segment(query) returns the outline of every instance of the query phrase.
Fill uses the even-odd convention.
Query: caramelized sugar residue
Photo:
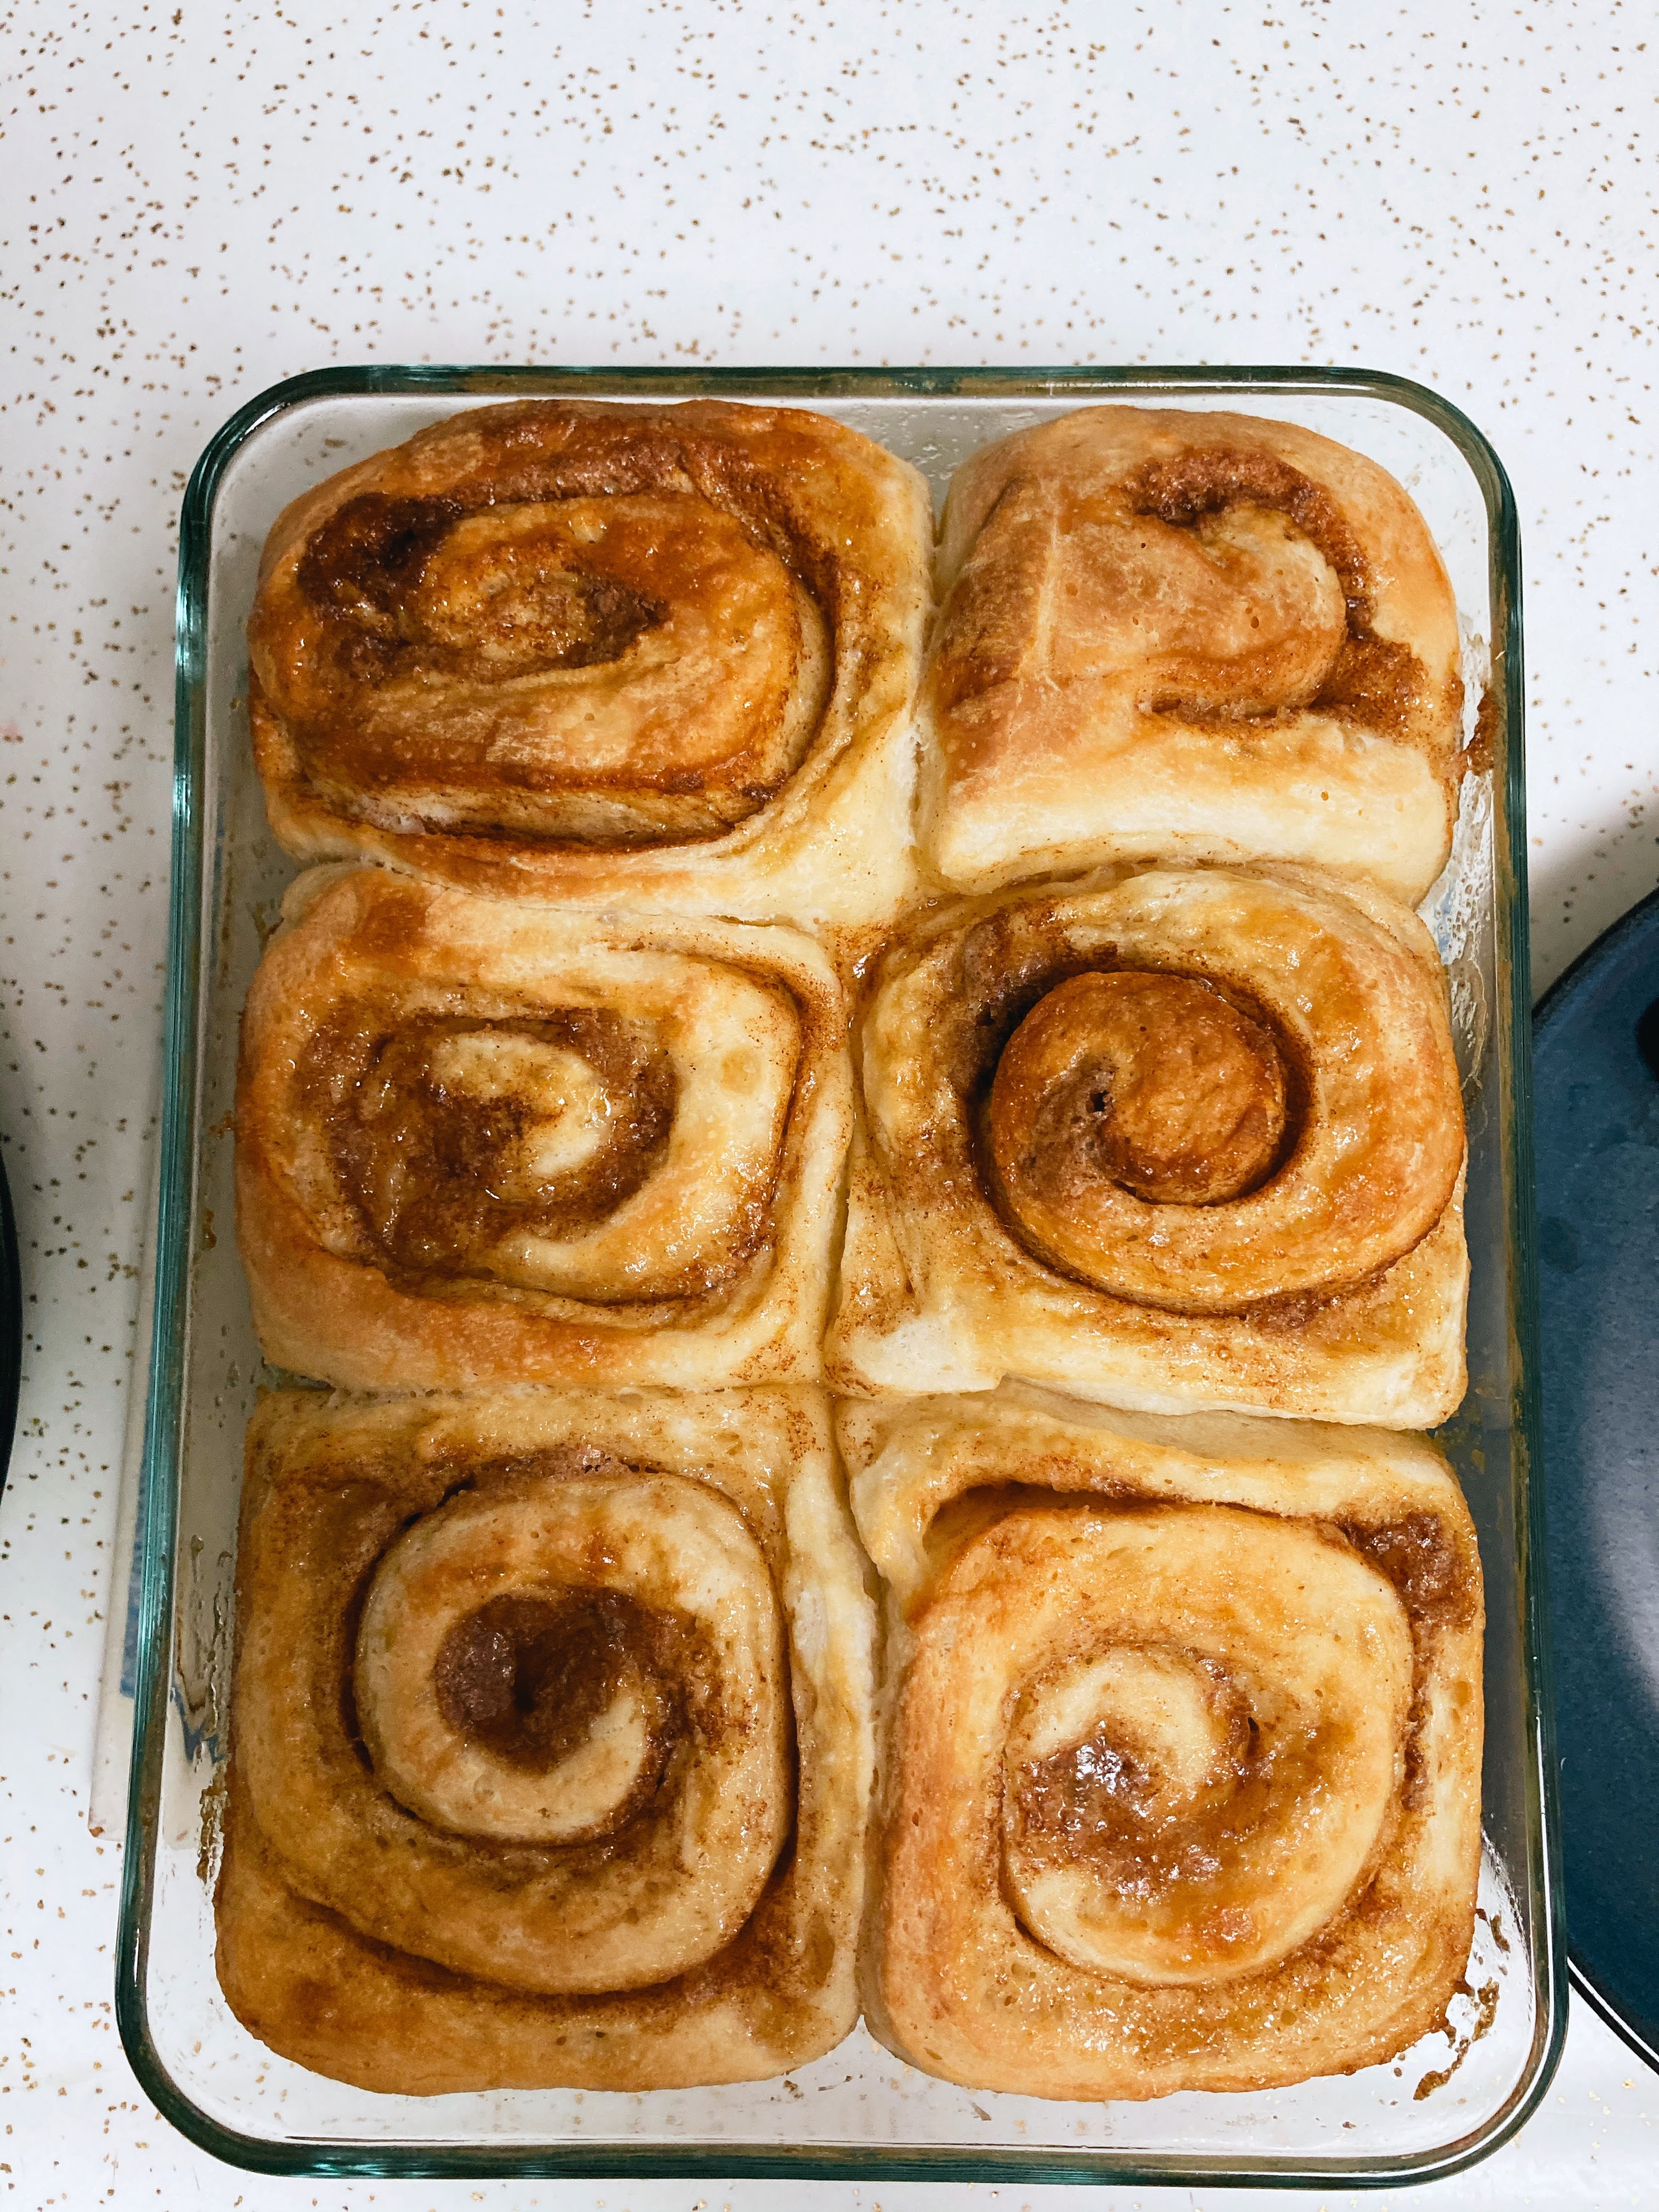
[[[1088,1739],[1020,1767],[1018,1789],[1026,1834],[1061,1838],[1073,1852],[1084,1850],[1121,1826],[1123,1811],[1144,1817],[1152,1790],[1151,1771],[1130,1753],[1114,1745],[1103,1723]]]
[[[494,1598],[450,1631],[434,1666],[434,1689],[440,1711],[450,1728],[512,1765],[537,1773],[552,1770],[581,1744],[628,1680],[643,1689],[649,1751],[635,1793],[647,1797],[654,1791],[683,1720],[683,1698],[671,1663],[684,1632],[665,1616],[653,1614],[623,1592],[574,1589],[552,1597],[518,1595]]]
[[[1280,511],[1317,548],[1340,579],[1352,623],[1363,623],[1370,616],[1371,581],[1364,557],[1339,507],[1328,492],[1279,457],[1261,449],[1200,446],[1146,463],[1124,485],[1133,512],[1153,516],[1173,526],[1189,527],[1205,516],[1241,503]]]
[[[398,611],[419,584],[429,557],[465,508],[458,500],[397,498],[365,493],[343,505],[314,534],[299,563],[297,580],[305,595],[319,606],[373,633],[395,638]]]
[[[1386,734],[1405,735],[1421,716],[1427,703],[1425,671],[1408,647],[1375,636],[1370,627],[1375,583],[1363,551],[1334,500],[1328,492],[1279,458],[1262,451],[1200,446],[1145,465],[1124,485],[1134,512],[1152,515],[1173,526],[1188,527],[1237,503],[1277,509],[1318,549],[1340,582],[1346,608],[1347,635],[1311,704]],[[1186,711],[1178,702],[1159,702],[1160,707]]]
[[[1413,2091],[1413,2101],[1422,2101],[1446,2085],[1458,2070],[1473,2047],[1488,2033],[1495,2022],[1499,1993],[1498,1983],[1494,1979],[1483,1984],[1478,1990],[1472,1989],[1467,1981],[1461,1981],[1455,1994],[1473,1999],[1477,2008],[1474,2021],[1466,2032],[1460,2033],[1452,2027],[1448,2018],[1442,2028],[1453,2044],[1453,2053],[1447,2067],[1425,2072]]]
[[[1394,1585],[1414,1624],[1462,1626],[1468,1619],[1472,1595],[1461,1559],[1439,1516],[1425,1510],[1407,1514],[1402,1520],[1379,1527],[1347,1522],[1339,1524],[1349,1543]]]
[[[1327,1749],[1318,1732],[1268,1746],[1244,1701],[1215,1668],[1199,1662],[1214,1679],[1214,1705],[1224,1723],[1223,1741],[1206,1787],[1196,1801],[1164,1797],[1157,1772],[1103,1723],[1085,1740],[1020,1767],[1014,1781],[1016,1838],[1026,1854],[1056,1863],[1085,1859],[1129,1910],[1188,1917],[1214,1935],[1229,1908],[1248,1909],[1248,1893],[1232,1896],[1228,1875],[1240,1842],[1282,1819],[1285,1808],[1316,1788]]]
[[[601,1008],[555,1011],[538,1021],[419,1018],[390,1034],[365,1033],[358,1014],[315,1039],[302,1073],[303,1085],[315,1100],[339,1184],[367,1234],[393,1266],[416,1277],[493,1273],[491,1249],[516,1230],[550,1238],[567,1238],[604,1220],[641,1187],[660,1160],[672,1133],[678,1090],[674,1071],[649,1028]],[[603,1084],[611,1109],[604,1140],[580,1166],[526,1191],[513,1156],[537,1116],[531,1103],[507,1092],[485,1097],[446,1083],[434,1072],[434,1048],[444,1036],[482,1032],[526,1038],[579,1054]]]
[[[421,669],[498,681],[560,669],[579,669],[617,660],[640,635],[663,621],[663,607],[615,578],[568,566],[545,569],[532,562],[522,574],[501,576],[481,604],[470,596],[459,622],[445,622],[443,607],[426,608],[418,596],[429,564],[457,522],[489,502],[445,497],[397,499],[369,492],[348,501],[323,524],[306,548],[295,574],[299,587],[342,633],[335,641],[343,674],[370,685]]]

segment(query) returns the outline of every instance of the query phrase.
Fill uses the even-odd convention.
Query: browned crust
[[[833,1387],[860,1396],[943,1387],[978,1391],[1014,1376],[1152,1413],[1225,1408],[1404,1427],[1432,1426],[1454,1411],[1466,1388],[1463,1332],[1468,1276],[1458,1135],[1451,1198],[1418,1242],[1380,1272],[1304,1296],[1274,1297],[1261,1288],[1232,1310],[1179,1311],[1129,1300],[1059,1271],[1012,1235],[981,1168],[970,1104],[946,1066],[959,994],[951,963],[976,931],[994,948],[999,915],[1051,917],[1054,975],[1105,964],[1116,885],[1237,883],[1268,899],[1283,895],[1339,935],[1346,931],[1411,955],[1389,989],[1408,989],[1449,1064],[1443,981],[1430,938],[1414,916],[1380,894],[1298,870],[1111,872],[1079,882],[1025,888],[937,909],[894,940],[860,1024],[861,1100],[849,1176],[848,1226],[825,1357]],[[1249,976],[1224,981],[1249,1001]],[[1160,965],[1143,947],[1127,964]]]
[[[815,2057],[842,2039],[856,2018],[854,1955],[866,1874],[865,1832],[869,1791],[872,1625],[858,1552],[830,1447],[827,1401],[812,1390],[776,1389],[668,1397],[524,1391],[362,1406],[292,1392],[266,1399],[249,1431],[243,1540],[273,1496],[313,1483],[334,1492],[346,1474],[372,1481],[376,1465],[464,1466],[466,1455],[538,1449],[568,1435],[598,1440],[628,1462],[652,1461],[711,1483],[738,1503],[770,1562],[789,1632],[798,1776],[793,1839],[744,1929],[702,1968],[661,1985],[613,1996],[536,1997],[453,1973],[363,1937],[338,1915],[298,1895],[254,1816],[233,1748],[222,1864],[216,1897],[218,1977],[236,2017],[272,2050],[311,2069],[369,2090],[405,2095],[559,2086],[635,2091],[769,2077]],[[257,1613],[263,1591],[245,1580],[239,1588],[239,1621]],[[797,1620],[810,1588],[811,1630],[803,1641]]]
[[[928,861],[957,889],[985,890],[1022,873],[1161,854],[1199,860],[1284,858],[1372,878],[1404,899],[1419,899],[1446,861],[1461,773],[1462,654],[1452,586],[1420,514],[1395,479],[1365,457],[1298,426],[1232,413],[1110,406],[1078,410],[980,450],[956,473],[946,503],[935,579],[941,605],[923,691],[922,842]],[[1182,550],[1192,526],[1240,507],[1278,513],[1300,547],[1316,549],[1334,600],[1330,651],[1312,648],[1315,617],[1269,577],[1194,562]]]
[[[827,962],[811,942],[789,931],[676,920],[572,915],[534,902],[487,900],[371,868],[302,879],[289,896],[295,921],[269,948],[245,1008],[237,1107],[238,1232],[261,1341],[272,1364],[349,1389],[460,1388],[518,1382],[696,1386],[817,1378],[848,1122],[849,1086],[842,1000]],[[442,1297],[398,1287],[370,1260],[328,1249],[302,1198],[296,1148],[309,1137],[297,1070],[307,1038],[354,990],[392,998],[407,983],[466,988],[470,976],[509,974],[526,994],[590,953],[634,947],[732,966],[782,988],[795,1008],[801,1042],[763,1240],[735,1274],[702,1294],[622,1304],[537,1297],[459,1278]]]
[[[1482,1593],[1474,1529],[1454,1477],[1433,1447],[1415,1437],[1218,1416],[1172,1419],[1086,1409],[1047,1394],[1007,1386],[988,1399],[915,1399],[841,1408],[837,1424],[862,1536],[889,1582],[887,1655],[882,1692],[880,1887],[866,1917],[860,1981],[866,2021],[882,2042],[916,2066],[968,2086],[1058,2098],[1141,2100],[1186,2089],[1240,2092],[1355,2070],[1395,2056],[1440,2022],[1471,1948],[1480,1845]],[[1356,1548],[1393,1581],[1412,1626],[1414,1692],[1397,1803],[1386,1849],[1336,1921],[1275,1966],[1235,1982],[1150,1989],[1072,1968],[1024,1933],[994,1872],[969,1865],[975,1816],[964,1804],[945,1820],[952,1716],[905,1701],[903,1681],[934,1590],[964,1544],[1013,1507],[1087,1497],[1132,1505],[1218,1504],[1313,1525],[1345,1551]],[[1417,1574],[1399,1535],[1432,1530],[1435,1572]]]
[[[254,745],[274,833],[302,860],[372,855],[460,885],[532,891],[537,896],[797,921],[836,935],[855,953],[915,891],[908,819],[915,764],[911,716],[927,605],[932,503],[918,472],[858,434],[806,411],[702,400],[667,406],[548,399],[465,410],[315,488],[285,509],[268,539],[251,628]],[[276,699],[274,646],[302,622],[292,575],[306,544],[346,502],[369,492],[393,499],[554,500],[645,489],[696,492],[775,552],[818,604],[828,627],[834,682],[799,765],[751,811],[720,834],[673,832],[641,847],[386,825],[330,802],[310,782]]]

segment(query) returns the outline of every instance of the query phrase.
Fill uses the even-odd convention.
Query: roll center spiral
[[[472,509],[454,497],[399,500],[368,493],[348,502],[325,525],[303,557],[302,582],[313,599],[343,631],[339,644],[350,674],[371,684],[415,672],[447,672],[458,654],[475,680],[488,681],[613,663],[665,617],[662,603],[616,571],[621,550],[611,538],[637,535],[639,502],[580,499]],[[696,501],[677,503],[696,511],[691,532],[743,542],[736,527]]]
[[[432,1829],[507,1845],[624,1845],[628,1836],[694,1830],[729,1788],[747,1810],[744,1847],[728,1851],[705,1901],[717,1921],[732,1897],[757,1895],[781,1842],[777,1627],[765,1586],[753,1582],[753,1547],[734,1510],[685,1480],[600,1464],[578,1474],[556,1455],[536,1467],[505,1467],[408,1527],[378,1562],[363,1604],[352,1665],[352,1693],[363,1747],[380,1788]]]
[[[661,624],[665,612],[659,600],[592,562],[602,562],[609,530],[608,501],[570,500],[554,507],[532,507],[503,516],[488,508],[458,523],[435,548],[408,604],[406,620],[420,640],[469,655],[478,674],[506,677],[562,669],[580,670],[617,661],[641,636]]]
[[[366,1613],[357,1670],[357,1698],[376,1765],[393,1790],[430,1820],[455,1832],[550,1844],[587,1842],[615,1834],[658,1793],[685,1721],[675,1678],[688,1659],[686,1625],[652,1611],[621,1590],[545,1587],[508,1590],[477,1606],[459,1589],[429,1651],[423,1686],[404,1671],[393,1689],[387,1668],[398,1641],[383,1614],[389,1598],[378,1593]]]
[[[1222,868],[1140,871],[1110,886],[1019,896],[947,935],[886,985],[869,1027],[897,1066],[897,1041],[929,1078],[914,1108],[890,1084],[880,1103],[884,1153],[949,1150],[963,1222],[1024,1274],[1010,1243],[1041,1266],[1115,1298],[1171,1313],[1242,1315],[1274,1302],[1287,1324],[1300,1325],[1290,1301],[1356,1288],[1401,1260],[1445,1218],[1464,1161],[1464,1133],[1455,1059],[1426,937],[1409,938],[1333,888]]]
[[[469,1030],[441,1036],[434,1043],[427,1066],[434,1093],[450,1101],[474,1101],[481,1107],[518,1108],[528,1123],[515,1146],[517,1157],[504,1158],[497,1184],[516,1186],[514,1194],[533,1199],[543,1186],[585,1167],[607,1139],[617,1113],[601,1073],[576,1050],[528,1035],[502,1030]]]
[[[1000,1856],[1005,1892],[1028,1936],[1079,1970],[1152,1987],[1226,1981],[1272,1965],[1341,1912],[1355,1895],[1395,1801],[1412,1679],[1413,1644],[1407,1617],[1389,1583],[1340,1540],[1232,1509],[1015,1509],[964,1549],[946,1580],[929,1627],[942,1667],[974,1668],[976,1757],[985,1758],[987,1842]],[[953,1639],[961,1633],[972,1656],[960,1661]]]
[[[1076,1663],[1042,1686],[1011,1735],[1008,1756],[1024,1830],[1029,1834],[1085,1843],[1121,1827],[1125,1814],[1143,1824],[1196,1805],[1231,1776],[1231,1761],[1248,1739],[1248,1728],[1229,1702],[1224,1681],[1189,1654],[1133,1647]]]
[[[1082,1187],[1105,1180],[1152,1204],[1212,1205],[1239,1198],[1265,1182],[1282,1158],[1290,1111],[1284,1059],[1271,1032],[1201,981],[1158,973],[1121,971],[1073,976],[1042,998],[1016,1030],[999,1062],[990,1098],[990,1141],[996,1170],[1017,1217],[1026,1193],[1046,1206],[1063,1206]]]
[[[1231,513],[1254,519],[1278,513],[1317,550],[1339,581],[1347,606],[1359,620],[1369,615],[1372,582],[1358,544],[1331,494],[1277,456],[1259,449],[1198,446],[1147,463],[1126,485],[1133,511],[1172,527],[1204,531]]]
[[[1235,1898],[1227,1878],[1228,1837],[1259,1825],[1267,1783],[1262,1733],[1227,1671],[1192,1650],[1129,1646],[1071,1662],[1028,1692],[1005,1749],[1004,1860],[1023,1921],[1043,1943],[1076,1965],[1155,1981],[1185,1979],[1190,1971],[1194,1929],[1206,1954],[1236,1948],[1248,1960],[1264,1936],[1247,1883]]]
[[[605,1220],[641,1188],[661,1158],[672,1127],[678,1091],[675,1073],[650,1024],[624,1021],[600,1009],[569,1009],[536,1023],[419,1019],[384,1037],[327,1035],[319,1042],[316,1079],[338,1095],[325,1117],[342,1185],[371,1241],[397,1267],[417,1274],[483,1274],[517,1279],[515,1236],[569,1237]]]
[[[567,1822],[588,1832],[618,1822],[651,1795],[660,1781],[678,1717],[675,1696],[651,1660],[653,1624],[637,1605],[620,1593],[571,1591],[557,1596],[517,1595],[494,1599],[450,1628],[433,1663],[433,1686],[439,1712],[453,1732],[512,1767],[557,1780],[557,1794]]]

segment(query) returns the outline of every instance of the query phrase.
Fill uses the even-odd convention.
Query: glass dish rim
[[[140,1492],[140,1576],[134,1739],[117,1955],[117,2019],[125,2050],[143,2088],[174,2128],[222,2161],[252,2171],[318,2177],[775,2179],[1316,2187],[1394,2186],[1457,2173],[1494,2151],[1524,2124],[1548,2089],[1565,2039],[1567,1981],[1544,1590],[1537,1256],[1534,1219],[1524,792],[1524,702],[1518,521],[1508,477],[1491,442],[1462,411],[1427,387],[1388,372],[1302,365],[832,368],[492,367],[364,364],[311,371],[278,381],[239,407],[205,446],[182,501],[175,635],[175,732],[167,975],[162,1043],[167,1059],[152,1345]],[[1519,1364],[1512,1408],[1520,1599],[1531,1888],[1542,1907],[1534,1938],[1539,2009],[1526,2070],[1504,2106],[1470,2135],[1437,2150],[1383,2160],[1053,2151],[956,2154],[935,2149],[584,2145],[489,2148],[270,2141],[224,2128],[173,2082],[149,2033],[145,1994],[173,1625],[188,1255],[199,1022],[207,596],[214,502],[226,469],[250,436],[314,398],[424,394],[480,398],[580,392],[605,387],[670,398],[768,394],[792,400],[975,394],[1037,398],[1114,392],[1339,392],[1388,401],[1425,418],[1455,446],[1480,487],[1490,530],[1492,679],[1503,684],[1505,756],[1496,876],[1508,902],[1509,1012],[1509,1184],[1510,1315]]]

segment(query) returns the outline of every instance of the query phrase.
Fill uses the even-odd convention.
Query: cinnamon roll
[[[1462,1396],[1467,1260],[1461,1217],[1465,1133],[1441,969],[1423,925],[1380,893],[1300,872],[1159,868],[1006,893],[927,914],[897,938],[883,963],[861,1030],[864,1125],[856,1151],[830,1373],[847,1390],[982,1389],[1013,1375],[1152,1412],[1224,1407],[1406,1427],[1433,1426]]]
[[[253,740],[274,834],[301,860],[370,854],[463,885],[858,931],[887,920],[908,893],[913,698],[928,596],[932,505],[918,472],[856,433],[810,412],[702,400],[659,406],[545,399],[461,412],[330,480],[289,507],[271,532],[249,633]]]
[[[268,949],[245,1008],[237,1109],[238,1227],[261,1342],[272,1363],[349,1388],[443,1388],[516,1381],[696,1385],[816,1377],[850,1111],[844,1011],[829,963],[811,941],[784,928],[576,914],[535,902],[480,897],[371,869],[314,872],[289,893],[289,925]]]
[[[236,2016],[272,2050],[340,2081],[403,2094],[558,2085],[637,2089],[767,2077],[820,2054],[851,2028],[872,1758],[872,1618],[836,1468],[823,1394],[787,1388],[677,1396],[537,1391],[352,1405],[301,1392],[268,1397],[251,1425],[238,1569],[238,1635],[226,1843],[216,1894],[219,1978]]]
[[[1474,1532],[1454,1477],[1429,1444],[1406,1437],[1216,1416],[1113,1415],[1011,1385],[986,1400],[929,1398],[840,1410],[860,1533],[890,1585],[878,1893],[867,1918],[862,1977],[866,2020],[886,2046],[922,2069],[963,2085],[1062,2099],[1146,2099],[1177,2091],[1267,2088],[1388,2060],[1438,2023],[1469,1956],[1479,1868],[1483,1603]]]
[[[1408,903],[1420,899],[1448,860],[1455,806],[1463,699],[1456,607],[1448,575],[1419,512],[1397,482],[1364,457],[1297,426],[1231,414],[1112,406],[1083,409],[981,449],[956,474],[946,504],[936,582],[943,605],[924,690],[921,831],[925,853],[948,884],[966,891],[1117,859],[1291,860],[1372,879]]]

